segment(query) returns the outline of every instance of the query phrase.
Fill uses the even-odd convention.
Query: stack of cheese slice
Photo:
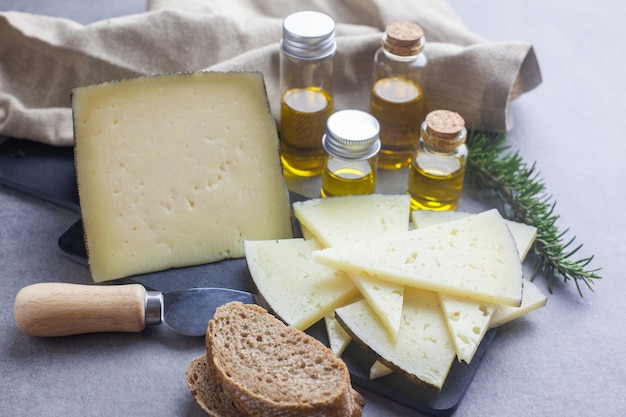
[[[438,293],[439,299],[447,319],[449,329],[459,360],[470,363],[480,343],[490,326],[491,320],[494,314],[499,308],[498,304],[481,302],[463,297],[442,293]],[[536,228],[527,225],[505,220],[507,226],[514,240],[521,263],[524,260],[536,237]],[[411,217],[413,226],[418,229],[445,222],[469,217],[468,213],[449,211],[445,212],[423,211],[413,211]],[[528,299],[526,288],[534,284],[526,284],[524,288],[522,303],[524,298]]]
[[[502,325],[545,305],[547,298],[531,281],[523,280],[523,293],[521,306],[516,307],[478,302],[465,298],[438,293],[439,300],[456,354],[459,360],[470,363],[488,329]],[[421,228],[469,216],[471,214],[453,211],[413,211],[411,215],[412,225],[416,228]],[[536,236],[536,228],[520,223],[509,221],[505,221],[515,241],[522,263],[533,244]],[[372,379],[384,376],[392,372],[390,368],[378,361],[371,366],[370,375]]]
[[[402,302],[401,297],[403,286],[389,283],[370,283],[367,276],[350,274],[316,262],[312,258],[312,253],[324,247],[347,244],[355,234],[360,239],[406,230],[410,212],[408,195],[367,195],[311,200],[293,203],[294,214],[298,219],[304,234],[308,239],[287,239],[275,241],[245,241],[246,258],[251,275],[261,295],[274,312],[287,323],[303,330],[325,316],[330,320],[335,308],[340,307],[361,291],[386,318],[393,315],[393,321],[399,326]],[[336,326],[329,324],[329,330]]]
[[[294,203],[293,208],[294,214],[302,226],[305,234],[317,239],[327,248],[343,246],[381,236],[390,235],[406,231],[410,210],[409,195],[380,195],[374,194],[347,196],[337,198],[315,199]],[[348,276],[366,299],[385,325],[391,337],[395,339],[401,323],[404,286],[391,282],[384,282],[365,273],[348,272]],[[333,327],[335,324],[329,323],[327,327]]]
[[[358,290],[343,272],[313,261],[312,253],[321,248],[316,240],[292,239],[281,240],[245,241],[244,245],[248,267],[259,293],[275,314],[288,324],[301,330],[307,328],[349,301],[358,294]]]
[[[249,72],[227,73],[198,72],[200,73],[150,76],[78,88],[72,92],[77,180],[89,263],[93,279],[98,282],[149,272],[243,256],[243,240],[248,239],[292,238],[290,205],[279,159],[277,131],[269,107],[262,74]]]
[[[332,346],[338,355],[352,337],[372,350],[381,361],[375,368],[387,373],[391,368],[403,371],[412,379],[441,390],[455,357],[468,362],[483,336],[473,337],[466,347],[457,341],[466,337],[462,331],[454,337],[455,328],[475,330],[469,310],[483,312],[482,306],[489,306],[486,329],[494,322],[495,312],[502,311],[501,324],[540,305],[522,302],[522,286],[529,287],[521,278],[521,262],[517,246],[529,247],[535,234],[525,226],[519,226],[526,237],[517,245],[509,230],[516,227],[507,222],[494,209],[475,215],[454,214],[455,219],[434,215],[426,228],[427,221],[414,212],[411,219],[415,225],[412,231],[408,221],[409,203],[400,196],[365,196],[333,197],[294,204],[294,213],[300,222],[307,238],[318,240],[326,248],[307,253],[307,259],[346,273],[364,298],[333,309],[340,327],[319,297],[318,308],[324,312]],[[289,276],[290,270],[277,271],[275,267],[272,274],[251,273],[257,285],[272,293],[271,285],[259,285],[282,274]],[[284,305],[292,304],[286,295],[273,299],[272,309],[278,310]],[[456,308],[455,313],[447,315],[444,303],[452,310]],[[255,271],[265,269],[254,259]],[[301,284],[291,283],[294,288]]]

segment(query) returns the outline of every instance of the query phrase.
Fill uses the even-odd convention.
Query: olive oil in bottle
[[[322,184],[321,193],[322,197],[362,194],[371,194],[375,191],[377,168],[377,156],[380,146],[378,121],[368,113],[357,110],[344,110],[335,113],[328,119],[326,133],[323,137],[323,146],[327,154],[321,179]]]
[[[420,135],[420,125],[424,118],[424,95],[422,87],[422,79],[427,60],[423,52],[425,43],[424,32],[420,26],[409,22],[396,22],[388,25],[382,39],[382,45],[374,56],[370,109],[371,114],[380,122],[380,138],[382,146],[379,156],[379,167],[385,169],[401,169],[409,164],[412,150]]]
[[[285,174],[304,177],[317,176],[323,171],[324,151],[321,143],[327,120],[333,111],[333,63],[336,46],[334,20],[321,12],[304,11],[291,14],[284,19],[280,59],[280,79],[281,101],[280,136],[281,160]]]
[[[464,177],[467,154],[466,139],[466,131],[463,118],[456,113],[444,110],[438,110],[428,114],[422,125],[420,138],[415,147],[410,166],[408,184],[412,210],[422,209],[433,210],[453,210],[457,207],[463,186]]]
[[[333,109],[332,98],[327,92],[315,87],[294,88],[285,92],[281,104],[281,160],[285,169],[299,176],[310,176],[319,174],[323,163],[324,151],[321,145],[321,139],[324,134],[325,124]]]
[[[420,125],[422,120],[423,98],[422,88],[412,80],[399,77],[383,78],[376,82],[372,89],[371,112],[385,129],[380,132],[381,141],[385,144],[379,155],[379,164],[386,169],[397,169],[407,165],[410,159],[413,147],[419,136]]]
[[[375,191],[376,176],[374,163],[369,161],[363,161],[361,167],[333,169],[332,164],[322,172],[322,178],[323,186],[321,190],[322,197],[362,194],[371,194]]]

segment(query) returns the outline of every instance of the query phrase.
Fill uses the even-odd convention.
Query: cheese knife
[[[205,336],[209,321],[218,307],[230,301],[238,301],[251,304],[256,302],[254,295],[244,291],[222,288],[196,288],[166,293],[148,290],[140,284],[108,285],[90,285],[63,283],[39,283],[22,288],[15,297],[14,314],[17,327],[23,332],[32,336],[51,337],[100,332],[139,332],[150,326],[164,323],[173,330],[186,336]]]

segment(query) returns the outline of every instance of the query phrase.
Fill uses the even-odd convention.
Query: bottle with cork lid
[[[321,180],[322,185],[321,192],[322,197],[361,194],[371,194],[375,191],[377,168],[377,156],[380,146],[378,121],[368,113],[358,110],[343,110],[335,113],[328,119],[326,133],[323,137],[322,141],[326,154],[325,162]]]
[[[410,22],[394,22],[387,26],[382,38],[382,45],[375,54],[374,59],[370,107],[370,112],[380,122],[380,136],[382,147],[379,157],[379,166],[384,169],[399,169],[408,165],[413,147],[419,138],[421,123],[424,119],[424,103],[423,82],[427,59],[423,51],[425,44],[424,30],[418,25]]]
[[[452,210],[456,209],[462,191],[468,150],[466,144],[467,133],[464,120],[458,113],[446,110],[437,110],[428,114],[422,124],[420,137],[414,148],[409,171],[408,192],[411,197],[411,209],[446,210]]]
[[[328,117],[332,114],[334,105],[333,96],[333,76],[334,54],[336,49],[335,32],[335,24],[332,18],[322,13],[313,11],[300,11],[287,16],[283,21],[283,34],[280,44],[280,89],[281,93],[280,136],[281,159],[284,171],[288,175],[307,177],[320,175],[323,165],[324,152],[321,142]]]

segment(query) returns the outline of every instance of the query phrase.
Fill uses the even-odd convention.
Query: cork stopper
[[[383,36],[382,45],[387,51],[395,55],[402,56],[413,56],[418,54],[423,50],[425,42],[424,33],[423,29],[418,25],[413,23],[401,21],[392,23],[387,26]]]
[[[449,151],[454,149],[464,143],[466,139],[466,132],[464,119],[458,113],[446,110],[436,110],[427,115],[423,125],[424,137],[425,141],[431,146],[437,149],[445,150]]]

